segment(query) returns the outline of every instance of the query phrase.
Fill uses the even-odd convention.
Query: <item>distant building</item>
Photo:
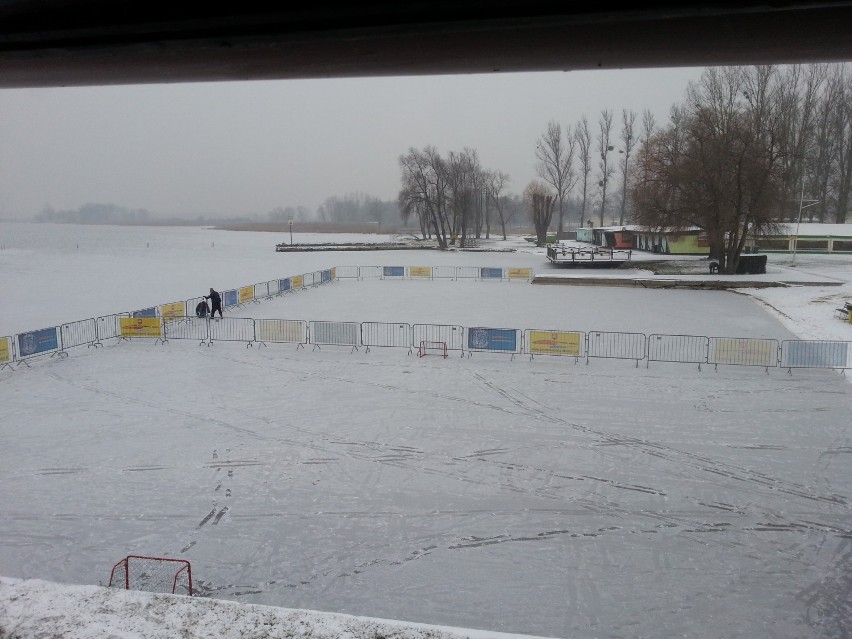
[[[756,246],[760,252],[794,252],[827,253],[852,253],[852,224],[835,224],[803,223],[798,225],[794,223],[780,224],[781,228],[778,233],[762,235],[755,238]]]

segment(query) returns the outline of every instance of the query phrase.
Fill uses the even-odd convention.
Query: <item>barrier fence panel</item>
[[[313,272],[309,273],[302,274],[302,287],[305,288],[312,287],[314,284],[314,273]]]
[[[399,347],[408,348],[411,352],[412,342],[412,333],[411,326],[406,323],[389,323],[365,322],[361,324],[361,343],[367,347],[366,352],[369,352],[370,347]]]
[[[238,301],[239,305],[243,305],[250,302],[254,301],[254,293],[255,289],[253,285],[249,285],[238,288]]]
[[[207,320],[208,324],[208,339],[210,344],[216,341],[232,341],[247,342],[246,347],[251,346],[255,339],[254,326],[254,320],[250,318],[220,318]]]
[[[253,293],[254,301],[257,302],[261,299],[266,299],[270,297],[269,288],[267,282],[263,282],[254,284],[254,289]]]
[[[480,270],[480,278],[483,280],[497,280],[499,281],[503,279],[504,273],[502,268],[486,267],[481,267]]]
[[[401,266],[386,266],[382,268],[382,279],[403,279],[405,276],[405,267]]]
[[[514,359],[514,354],[522,353],[522,332],[518,329],[513,329],[478,327],[467,328],[467,342],[468,356],[472,352],[489,352],[510,353]]]
[[[647,340],[645,334],[633,333],[607,332],[596,331],[587,333],[587,339],[586,364],[591,357],[600,358],[634,359],[638,368],[638,361],[645,358]]]
[[[359,279],[378,279],[382,277],[384,271],[383,267],[379,266],[360,266],[359,269]]]
[[[352,346],[352,351],[356,350],[359,344],[360,324],[356,322],[311,321],[309,331],[310,343],[314,343],[314,350],[321,345],[335,345]]]
[[[264,345],[268,342],[275,343],[295,343],[299,345],[303,345],[308,343],[308,326],[306,321],[300,320],[265,319],[258,319],[253,321],[255,322],[255,337],[256,341]]]
[[[316,287],[322,284],[323,282],[322,275],[323,277],[323,272],[321,271],[317,271],[313,272],[313,286]]]
[[[290,278],[291,286],[291,290],[298,290],[304,288],[304,275],[295,275]]]
[[[205,300],[203,297],[197,297],[186,300],[185,306],[186,311],[184,315],[186,317],[196,317],[196,308],[198,304]],[[209,301],[208,303],[208,309],[209,307]]]
[[[239,298],[238,291],[235,289],[224,291],[221,295],[223,307],[230,307],[237,306],[239,302]]]
[[[283,278],[278,280],[279,284],[279,294],[286,294],[292,290],[292,283],[290,278]]]
[[[506,271],[506,276],[510,281],[517,280],[531,281],[533,273],[531,268],[507,268]]]
[[[186,307],[184,302],[174,302],[161,305],[158,314],[160,317],[167,318],[183,317],[187,315]]]
[[[10,335],[5,337],[0,337],[0,369],[7,367],[12,368],[11,363],[15,360],[14,343]]]
[[[129,317],[129,314],[125,313],[124,314],[120,314],[98,317],[96,320],[96,329],[98,340],[111,339],[120,337],[120,333],[119,318],[124,317]]]
[[[432,267],[426,266],[409,266],[408,269],[408,277],[411,279],[431,279],[432,275]]]
[[[446,344],[448,350],[458,350],[463,352],[464,348],[464,330],[463,326],[448,325],[416,324],[413,327],[413,344],[416,346],[423,342],[442,342]]]
[[[132,312],[130,316],[137,318],[146,318],[157,317],[157,307],[148,307],[150,308],[140,309]]]
[[[336,266],[335,269],[335,277],[338,279],[359,279],[359,267],[355,266]]]
[[[781,348],[781,366],[789,369],[796,368],[827,368],[844,370],[852,367],[852,342],[817,340],[801,340],[793,341],[782,341]]]
[[[456,267],[450,266],[433,266],[432,269],[432,279],[456,279]]]
[[[30,358],[49,353],[54,354],[60,350],[60,342],[59,331],[57,327],[50,327],[17,335],[16,343],[17,357],[18,361],[25,361]]]
[[[271,280],[266,283],[267,287],[267,299],[280,294],[280,280]]]
[[[180,318],[175,318],[175,321],[166,322],[164,325],[164,334],[167,339],[193,339],[203,343],[207,341],[209,337],[208,324],[210,320],[193,316],[187,316]]]
[[[156,342],[165,341],[162,318],[156,317],[118,317],[119,329],[119,336],[121,339],[144,338],[155,338]]]
[[[647,358],[646,367],[650,361],[686,363],[697,363],[700,371],[702,363],[707,363],[709,338],[702,336],[653,334],[648,337],[647,344]]]
[[[480,268],[471,266],[463,266],[461,267],[456,267],[455,279],[479,279],[481,274]]]
[[[62,350],[84,345],[96,347],[100,345],[98,338],[96,322],[94,318],[70,323],[62,324],[60,328],[61,346]]]
[[[575,358],[575,364],[578,357],[585,357],[585,334],[581,332],[571,332],[535,329],[528,329],[525,333],[524,341],[527,353],[533,358],[535,354],[546,355],[569,356]]]
[[[746,366],[759,366],[767,369],[778,365],[779,345],[777,340],[769,339],[735,338],[709,337],[708,363],[714,364],[717,368],[719,364]]]
[[[323,284],[329,283],[331,280],[331,270],[323,270],[321,273],[321,280]]]

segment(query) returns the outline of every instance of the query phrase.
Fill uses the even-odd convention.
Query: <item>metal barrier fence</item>
[[[357,350],[360,343],[359,339],[360,333],[360,324],[356,322],[311,321],[309,328],[310,343],[314,344],[314,350],[322,345],[334,345],[351,346],[353,351]]]
[[[527,352],[532,360],[536,354],[544,355],[565,356],[574,357],[576,363],[580,357],[585,357],[586,350],[586,335],[582,332],[577,331],[571,332],[554,330],[528,329],[523,337]]]
[[[13,368],[12,364],[16,359],[16,354],[14,348],[14,341],[10,335],[5,337],[0,337],[0,370],[7,367],[11,369]]]
[[[62,350],[84,345],[88,347],[96,347],[101,345],[98,337],[96,320],[93,318],[60,325],[61,346]]]
[[[226,317],[222,318],[211,319],[207,322],[208,334],[208,344],[211,345],[216,341],[233,341],[246,342],[246,347],[252,346],[255,338],[254,325],[255,320],[248,318],[237,318]]]
[[[779,359],[779,345],[777,340],[771,339],[736,338],[712,337],[708,339],[708,350],[707,361],[718,369],[718,364],[744,366],[757,366],[764,367],[768,374],[768,367],[777,367]]]
[[[852,342],[820,340],[787,340],[782,342],[781,347],[780,366],[788,369],[789,374],[792,368],[820,368],[837,369],[844,371],[852,367]]]
[[[206,343],[209,338],[208,322],[212,321],[207,318],[200,318],[193,316],[186,316],[182,318],[176,318],[172,321],[165,323],[164,328],[164,334],[166,339],[189,339],[198,340],[200,345]]]
[[[421,342],[442,342],[446,344],[448,350],[453,350],[464,351],[464,341],[465,331],[462,326],[452,325],[416,324],[412,328],[413,338],[413,345],[418,347]]]
[[[360,324],[361,336],[361,344],[366,347],[366,352],[369,352],[371,347],[390,347],[409,348],[409,355],[412,350],[412,327],[407,323],[390,323],[366,322]]]
[[[336,266],[336,279],[438,279],[492,281],[531,281],[533,277],[533,270],[527,267],[515,268],[463,266],[401,266]]]
[[[707,358],[709,339],[703,336],[677,335],[652,334],[648,337],[647,346],[647,359],[646,366],[652,361],[687,363],[696,363],[700,371],[702,363],[707,363]]]
[[[587,333],[586,363],[588,364],[590,358],[602,358],[631,359],[636,360],[637,367],[640,360],[644,359],[646,354],[647,340],[645,334],[635,333],[601,332],[596,331]]]
[[[254,320],[255,341],[265,347],[267,342],[276,343],[296,343],[298,347],[302,347],[309,342],[307,321],[299,320],[265,319]]]
[[[513,360],[515,354],[521,353],[523,349],[523,342],[521,330],[516,329],[473,327],[467,329],[467,341],[468,357],[473,352],[491,352],[511,354]]]
[[[16,350],[17,360],[29,366],[27,360],[40,355],[51,354],[51,356],[62,355],[60,334],[57,327],[50,327],[16,335]]]

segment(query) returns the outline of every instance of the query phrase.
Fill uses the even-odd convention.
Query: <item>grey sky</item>
[[[0,218],[30,218],[48,204],[57,209],[72,209],[88,202],[111,203],[132,208],[146,208],[159,215],[237,215],[266,212],[278,206],[304,206],[313,212],[328,196],[361,192],[384,199],[395,199],[399,184],[398,157],[412,147],[436,146],[441,154],[469,147],[477,150],[483,167],[510,174],[509,191],[519,193],[535,175],[534,145],[552,119],[571,126],[585,113],[596,132],[600,109],[613,109],[618,123],[622,109],[651,110],[659,123],[666,122],[671,105],[682,100],[688,82],[699,78],[703,67],[646,70],[248,82],[1,90],[0,95]]]

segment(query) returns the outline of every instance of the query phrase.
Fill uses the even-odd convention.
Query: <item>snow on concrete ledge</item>
[[[62,637],[66,639],[78,639],[98,637],[120,637],[124,639],[171,639],[175,637],[212,639],[237,638],[371,639],[382,637],[389,639],[505,639],[532,636],[444,627],[305,610],[298,610],[204,598],[120,590],[98,586],[63,585],[40,580],[25,580],[0,577],[0,637],[27,639],[33,637]]]

